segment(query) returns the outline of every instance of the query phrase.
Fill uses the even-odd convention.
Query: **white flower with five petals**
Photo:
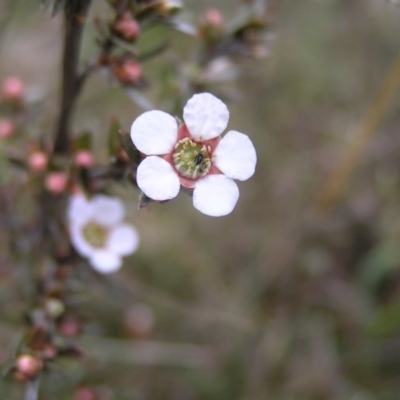
[[[70,199],[67,212],[71,242],[78,253],[84,257],[88,258],[91,265],[94,269],[101,273],[110,273],[119,269],[122,264],[121,258],[132,253],[138,248],[139,238],[137,231],[131,225],[123,223],[125,211],[122,201],[117,198],[100,195],[93,196],[89,201],[83,194],[75,194]]]
[[[183,111],[183,124],[178,126],[176,119],[167,113],[157,110],[145,112],[134,121],[131,128],[131,139],[138,150],[147,156],[139,165],[137,172],[137,182],[139,187],[149,198],[159,201],[169,200],[177,196],[181,185],[193,190],[193,206],[202,213],[212,216],[221,216],[229,214],[235,206],[239,197],[239,190],[233,179],[246,180],[254,174],[257,157],[253,144],[247,135],[231,130],[221,140],[220,136],[227,126],[229,118],[229,111],[223,102],[209,93],[201,93],[193,96],[187,103]]]

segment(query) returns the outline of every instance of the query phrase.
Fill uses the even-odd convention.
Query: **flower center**
[[[196,179],[206,175],[209,173],[211,165],[211,160],[210,156],[211,148],[203,144],[197,143],[187,137],[177,142],[173,154],[173,159],[175,167],[180,174],[185,177],[191,179]]]
[[[105,246],[106,241],[108,237],[109,232],[107,228],[95,222],[90,222],[84,226],[82,230],[82,234],[85,239],[92,247],[97,248],[101,248]]]

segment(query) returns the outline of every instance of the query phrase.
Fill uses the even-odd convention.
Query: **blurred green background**
[[[321,213],[316,206],[317,197],[350,141],[356,126],[377,92],[400,49],[400,6],[384,0],[282,0],[274,2],[269,56],[265,59],[240,61],[242,76],[228,88],[237,94],[238,102],[228,104],[232,115],[228,127],[248,134],[255,144],[258,156],[257,173],[248,181],[239,183],[241,197],[232,215],[212,219],[193,210],[191,199],[183,194],[171,202],[137,211],[137,190],[115,184],[112,192],[124,198],[130,220],[140,232],[141,246],[137,253],[126,259],[123,270],[113,276],[96,279],[84,290],[81,311],[86,316],[83,336],[76,341],[89,351],[84,362],[68,361],[55,366],[41,381],[41,399],[74,399],[75,388],[81,385],[93,387],[101,399],[180,400],[400,400],[400,131],[399,97],[395,99],[367,148],[337,205],[328,213]],[[62,36],[62,17],[51,19],[49,13],[39,9],[37,0],[0,0],[0,76],[18,75],[26,82],[29,96],[44,98],[45,106],[38,113],[32,135],[50,134],[57,107]],[[126,131],[142,110],[121,90],[99,73],[87,83],[74,120],[75,131],[93,130],[98,158],[105,160],[106,129],[112,116],[118,117]],[[190,61],[194,40],[181,34],[159,31],[172,39],[169,51],[146,65],[145,76],[152,85],[144,94],[158,106],[157,82],[165,65]],[[3,294],[0,309],[6,317],[0,323],[0,362],[6,361],[21,330],[24,302],[11,304]],[[195,22],[208,7],[220,8],[227,21],[236,14],[238,0],[187,0],[182,18]],[[24,388],[7,379],[0,383],[1,399],[20,399]],[[88,26],[82,58],[88,61],[94,54],[93,27]],[[131,325],[146,322],[151,326],[144,341]],[[97,0],[91,15],[107,16],[107,8]],[[6,291],[7,281],[0,278],[0,293]]]

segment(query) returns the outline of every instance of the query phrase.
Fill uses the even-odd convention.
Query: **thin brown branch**
[[[91,0],[68,0],[64,13],[65,19],[65,36],[63,58],[62,73],[61,105],[56,127],[54,152],[65,155],[69,150],[69,137],[71,118],[77,97],[82,87],[87,74],[80,76],[78,69],[80,48],[84,24]]]

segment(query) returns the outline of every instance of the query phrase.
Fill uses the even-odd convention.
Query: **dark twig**
[[[69,132],[72,112],[78,95],[88,74],[80,75],[78,69],[80,47],[84,24],[91,0],[69,0],[66,5],[65,10],[65,36],[62,71],[63,69],[62,83],[61,102],[60,111],[56,127],[54,152],[61,154],[69,152]]]

